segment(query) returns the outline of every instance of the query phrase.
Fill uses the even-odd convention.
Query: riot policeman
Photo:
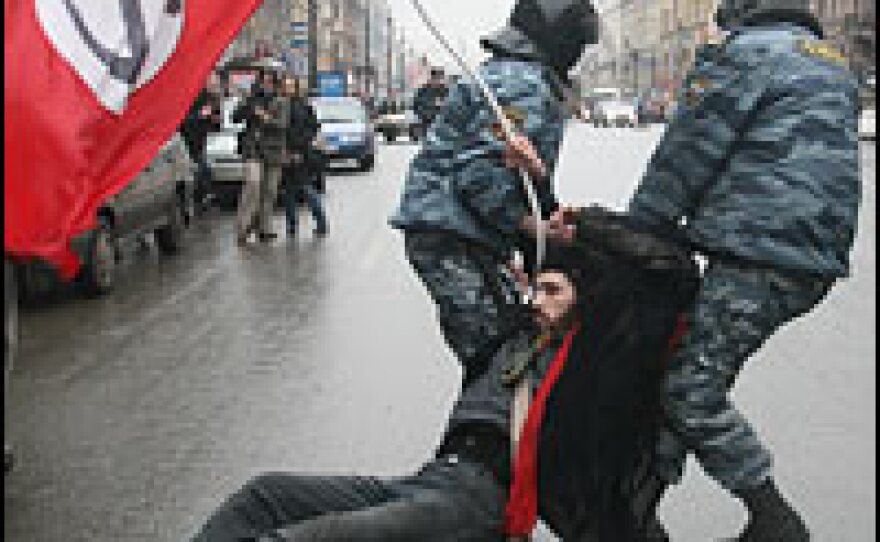
[[[687,451],[693,452],[706,472],[747,505],[751,518],[739,541],[808,541],[808,528],[775,486],[771,456],[745,417],[736,409],[727,393],[747,360],[777,329],[818,305],[837,280],[848,274],[860,200],[860,179],[857,131],[857,85],[839,52],[822,40],[823,31],[807,0],[723,0],[715,18],[728,35],[722,44],[709,44],[698,54],[695,66],[684,82],[682,105],[656,151],[629,208],[631,216],[657,229],[675,232],[710,260],[699,296],[689,315],[689,332],[669,369],[666,382],[668,431],[659,444],[659,496],[665,484],[679,480]]]
[[[475,84],[461,80],[452,89],[421,150],[412,163],[397,211],[390,223],[404,232],[407,258],[436,303],[445,339],[464,367],[466,378],[476,377],[517,316],[515,286],[505,267],[515,249],[523,246],[524,236],[535,229],[519,176],[504,161],[506,143],[498,135],[495,116]],[[590,0],[519,0],[506,27],[481,42],[492,57],[479,68],[482,75],[511,119],[535,146],[542,164],[533,174],[546,178],[555,166],[562,139],[565,110],[559,99],[559,86],[589,44],[597,43],[598,21]],[[556,201],[549,183],[538,180],[538,189],[546,211],[552,211]]]

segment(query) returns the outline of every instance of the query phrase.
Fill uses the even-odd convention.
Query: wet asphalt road
[[[128,246],[116,292],[95,301],[68,294],[22,311],[21,350],[11,384],[6,434],[18,452],[17,469],[4,480],[5,539],[16,541],[182,541],[227,494],[258,473],[275,470],[327,473],[404,474],[416,468],[432,451],[458,388],[459,375],[436,332],[431,304],[405,264],[400,238],[385,225],[413,147],[398,145],[382,148],[373,174],[341,173],[327,179],[331,236],[316,240],[304,215],[299,239],[241,250],[232,241],[232,214],[215,210],[191,229],[185,251],[171,260],[159,257],[154,247]],[[815,314],[786,329],[750,364],[735,395],[777,452],[781,482],[810,520],[817,541],[873,541],[875,537],[875,322],[876,318],[874,145],[865,150],[866,201],[854,275]],[[659,132],[573,128],[561,166],[561,195],[574,203],[624,204]],[[735,533],[744,518],[742,509],[727,498],[693,466],[683,486],[670,495],[661,510],[675,540],[699,542]],[[284,231],[280,213],[275,224]]]

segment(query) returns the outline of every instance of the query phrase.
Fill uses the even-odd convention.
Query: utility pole
[[[371,0],[364,0],[365,21],[364,48],[365,53],[364,62],[364,91],[366,96],[370,96],[372,92],[371,87],[371,82],[373,74],[371,44],[371,40],[372,24],[371,26],[372,15],[370,5]]]
[[[318,52],[319,48],[318,39],[318,0],[308,0],[308,25],[309,29],[308,36],[308,70],[309,68],[308,81],[309,93],[315,93],[318,88]]]
[[[673,0],[673,29],[674,35],[672,43],[672,53],[671,57],[672,69],[671,78],[673,82],[673,87],[678,86],[679,72],[679,56],[681,44],[680,42],[681,34],[681,25],[679,19],[679,5],[678,0]]]
[[[398,67],[400,79],[400,91],[405,97],[407,90],[406,86],[407,70],[407,59],[406,61],[407,51],[406,34],[402,31],[401,39],[401,43],[399,61]]]
[[[393,96],[393,43],[394,39],[393,30],[393,20],[390,14],[390,10],[389,9],[387,20],[387,32],[386,36],[387,46],[387,99],[391,100]]]

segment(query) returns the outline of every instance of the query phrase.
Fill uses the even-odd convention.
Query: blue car
[[[316,146],[321,153],[327,165],[344,161],[354,161],[360,170],[365,172],[373,170],[375,165],[376,137],[367,108],[359,99],[347,97],[317,97],[311,101],[321,126]]]

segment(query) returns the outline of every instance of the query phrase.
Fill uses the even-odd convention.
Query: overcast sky
[[[442,32],[447,35],[454,46],[465,54],[472,66],[482,59],[482,52],[479,46],[480,37],[501,27],[506,22],[515,0],[421,0],[423,4]],[[428,54],[431,61],[438,64],[452,66],[449,57],[425,28],[412,5],[410,0],[386,0],[392,10],[398,25],[404,28],[408,42],[413,43],[416,51]],[[613,0],[595,0],[601,13],[602,6]]]

